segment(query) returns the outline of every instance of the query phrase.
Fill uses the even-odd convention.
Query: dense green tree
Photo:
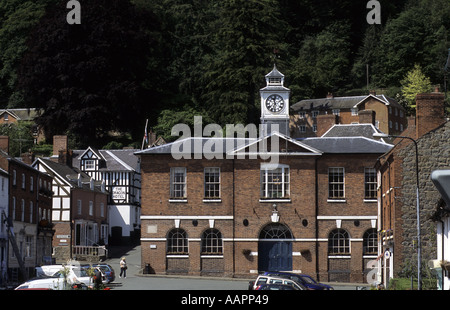
[[[208,110],[211,117],[219,124],[258,123],[257,103],[258,92],[264,83],[263,76],[270,71],[274,61],[271,57],[276,49],[283,51],[283,44],[284,38],[282,30],[286,25],[280,15],[276,1],[272,0],[216,0],[214,5],[217,11],[217,18],[211,26],[211,34],[213,38],[213,51],[201,59],[204,65],[203,72],[203,107]]]
[[[26,43],[32,29],[39,21],[41,17],[45,14],[45,10],[48,4],[55,2],[57,0],[38,0],[34,1],[20,0],[2,0],[0,3],[0,106],[4,108],[7,107],[21,107],[23,104],[23,96],[20,90],[16,88],[17,76],[17,69],[27,48]]]
[[[317,35],[308,37],[304,40],[298,56],[294,63],[292,75],[293,77],[293,82],[291,86],[292,91],[296,93],[294,98],[305,98],[323,97],[329,92],[335,93],[342,90],[349,82],[349,78],[351,69],[350,63],[351,53],[349,38],[349,25],[346,23],[333,23]]]
[[[69,25],[66,21],[66,1],[62,1],[49,9],[28,41],[29,51],[24,58],[19,75],[19,82],[29,105],[43,110],[42,115],[36,120],[44,129],[47,136],[69,132],[76,136],[81,143],[95,145],[103,142],[109,131],[114,130],[131,132],[135,136],[142,135],[147,114],[156,106],[159,100],[158,87],[158,74],[151,69],[157,67],[157,41],[152,33],[158,30],[154,16],[148,11],[138,10],[126,0],[93,0],[82,4],[82,21],[80,25]],[[149,85],[155,88],[145,88]]]
[[[370,25],[366,23],[367,1],[341,0],[233,0],[91,0],[82,2],[82,25],[67,25],[67,0],[0,0],[0,107],[36,107],[45,112],[38,122],[46,129],[49,136],[55,133],[67,133],[79,144],[109,143],[103,139],[112,131],[127,132],[140,145],[146,118],[157,133],[169,140],[171,126],[179,122],[192,123],[194,115],[202,115],[204,123],[259,123],[259,89],[265,85],[263,76],[272,69],[274,61],[286,77],[285,85],[291,89],[291,101],[324,96],[329,92],[339,95],[366,91],[366,66],[369,65],[369,87],[399,89],[404,75],[418,63],[432,84],[443,84],[443,70],[449,46],[450,6],[447,0],[381,0],[381,25]]]
[[[450,21],[450,6],[447,0],[411,0],[402,12],[396,17],[387,22],[380,40],[378,47],[377,58],[374,63],[374,82],[381,87],[388,87],[394,85],[399,86],[403,76],[417,64],[421,65],[424,73],[430,77],[432,84],[442,83],[443,76],[442,69],[445,63],[449,39]]]
[[[8,136],[10,141],[9,146],[9,154],[12,156],[17,157],[24,153],[29,151],[33,147],[33,143],[34,139],[32,135],[32,129],[33,123],[23,121],[18,123],[5,124],[0,126],[0,135]]]

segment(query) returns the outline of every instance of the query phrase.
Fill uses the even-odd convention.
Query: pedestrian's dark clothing
[[[97,268],[95,271],[94,285],[95,283],[94,287],[95,289],[99,289],[101,284],[102,284],[102,277],[101,273]]]

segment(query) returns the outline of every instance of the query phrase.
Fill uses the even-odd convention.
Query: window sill
[[[337,259],[347,259],[351,258],[351,255],[347,255],[349,254],[345,255],[328,255],[328,258]]]
[[[222,201],[222,199],[220,198],[211,199],[209,198],[204,198],[203,201],[203,203],[221,203]]]
[[[217,255],[213,255],[203,254],[202,253],[201,258],[214,258],[223,259],[224,256],[219,254]]]
[[[364,201],[363,199],[364,203],[376,203],[377,201],[377,199],[364,199]]]
[[[259,201],[261,203],[291,203],[291,198],[260,198]]]
[[[329,199],[331,198],[327,199],[327,202],[332,203],[345,203],[347,202],[345,198],[343,199]]]
[[[189,258],[189,255],[187,254],[188,255],[184,254],[168,254],[167,253],[166,258]]]
[[[169,203],[186,203],[189,201],[185,198],[181,199],[169,199]]]

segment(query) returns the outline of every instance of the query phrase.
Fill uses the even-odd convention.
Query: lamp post
[[[416,210],[417,232],[417,251],[418,257],[417,261],[418,275],[418,290],[422,289],[421,266],[421,236],[420,219],[419,196],[419,179],[418,156],[418,148],[417,141],[410,137],[404,136],[390,135],[382,133],[374,133],[372,137],[382,138],[386,138],[390,137],[395,138],[408,139],[414,142],[415,147],[416,167]]]

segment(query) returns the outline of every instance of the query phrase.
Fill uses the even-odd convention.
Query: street
[[[115,281],[107,286],[114,290],[248,290],[248,286],[250,279],[229,278],[193,277],[187,276],[147,275],[140,274],[141,262],[141,258],[140,245],[133,248],[118,248],[113,250],[110,258],[104,261],[113,267],[115,271],[116,277]],[[362,287],[367,287],[367,285],[359,284],[331,283],[335,290],[356,290]],[[128,268],[126,278],[119,278],[120,270],[119,262],[121,258],[125,256]]]

